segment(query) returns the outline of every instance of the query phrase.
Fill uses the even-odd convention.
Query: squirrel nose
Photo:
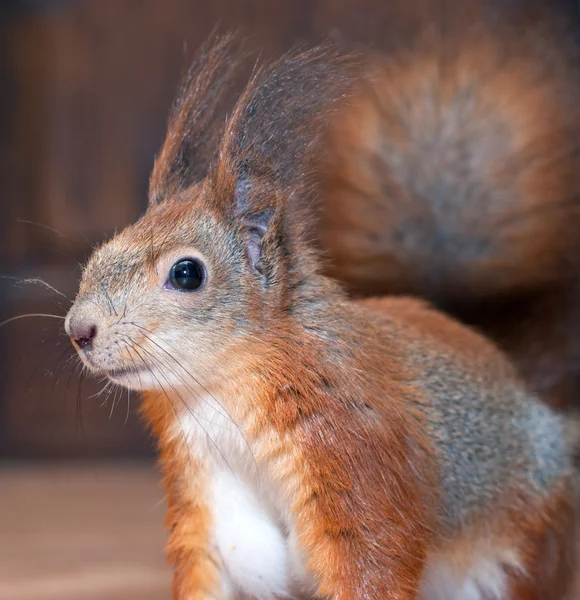
[[[82,349],[90,349],[93,341],[97,333],[97,327],[93,323],[87,322],[82,322],[78,323],[71,323],[69,326],[69,335],[73,342]]]

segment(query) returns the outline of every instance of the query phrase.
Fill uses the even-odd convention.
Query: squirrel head
[[[306,209],[311,159],[327,102],[338,98],[337,90],[348,81],[340,75],[338,59],[326,49],[295,53],[256,73],[225,123],[213,160],[204,168],[190,128],[197,121],[172,117],[166,141],[151,180],[150,205],[144,216],[94,252],[85,269],[77,297],[64,325],[86,366],[118,383],[136,389],[180,388],[191,376],[203,386],[211,386],[241,367],[259,340],[281,327],[326,287],[333,287],[318,275],[318,261],[308,238],[313,215]],[[184,99],[186,113],[203,115],[203,111]],[[199,94],[199,87],[191,79],[188,94]],[[204,124],[212,120],[207,115],[200,118]],[[210,51],[214,63],[221,64]]]

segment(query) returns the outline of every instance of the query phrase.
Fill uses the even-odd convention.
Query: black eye
[[[182,259],[177,262],[171,267],[169,279],[170,286],[175,289],[189,292],[194,291],[200,288],[204,282],[205,271],[203,265],[198,260],[190,259]]]

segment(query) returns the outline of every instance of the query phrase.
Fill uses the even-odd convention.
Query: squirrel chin
[[[110,370],[105,373],[108,378],[116,382],[122,383],[127,381],[127,379],[131,380],[132,378],[141,376],[147,372],[143,369],[138,369],[131,367],[130,368],[120,369],[114,369]]]

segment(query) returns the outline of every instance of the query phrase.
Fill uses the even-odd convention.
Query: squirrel
[[[170,118],[168,134],[151,176],[149,208],[141,218],[94,251],[83,272],[78,294],[65,320],[65,328],[87,369],[121,386],[144,392],[142,411],[157,440],[168,500],[168,556],[174,567],[173,595],[176,600],[223,598],[441,599],[564,599],[570,588],[574,561],[575,488],[565,421],[528,389],[504,353],[482,335],[432,307],[427,301],[408,297],[353,298],[326,272],[327,264],[318,247],[316,176],[324,166],[319,150],[329,123],[358,102],[354,82],[365,58],[325,46],[293,52],[257,70],[222,124],[220,89],[237,69],[235,44],[225,37],[199,54]]]

